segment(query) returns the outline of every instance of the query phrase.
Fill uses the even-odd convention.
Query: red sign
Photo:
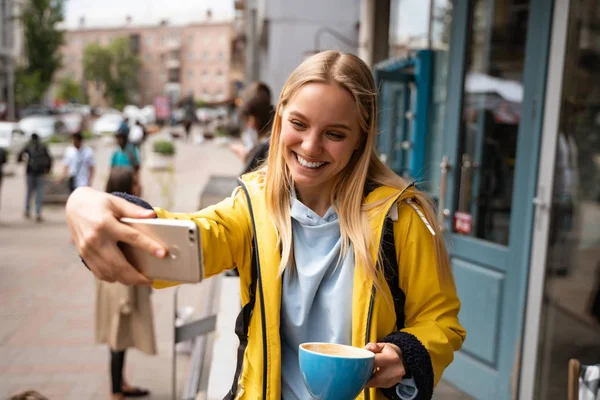
[[[457,211],[454,215],[454,231],[458,233],[465,234],[470,234],[472,230],[472,218],[471,214],[464,212]]]
[[[160,96],[155,99],[154,103],[156,118],[160,120],[165,120],[169,119],[170,115],[170,109],[169,98],[165,96]]]

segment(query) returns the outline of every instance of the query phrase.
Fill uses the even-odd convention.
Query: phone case
[[[138,219],[122,218],[121,221],[147,235],[163,245],[169,250],[166,258],[160,259],[145,251],[127,244],[122,244],[121,248],[127,260],[148,278],[175,282],[196,283],[201,281],[203,276],[201,246],[199,233],[196,224],[191,221],[164,219]]]

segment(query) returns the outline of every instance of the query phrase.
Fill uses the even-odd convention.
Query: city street
[[[23,218],[25,190],[24,168],[19,165],[16,175],[5,179],[1,194],[0,223],[0,326],[0,399],[31,388],[38,391],[50,399],[109,399],[109,352],[107,346],[94,344],[95,283],[93,277],[80,262],[69,237],[62,205],[46,206],[43,211],[45,221],[40,224]],[[147,169],[143,171],[144,197],[154,205],[169,205],[172,210],[193,211],[197,208],[199,194],[211,174],[236,175],[241,165],[229,150],[211,143],[195,144],[178,142],[174,173],[158,177]],[[147,356],[136,350],[128,351],[126,365],[126,377],[131,383],[151,390],[150,399],[171,399],[171,357],[173,334],[173,289],[154,291],[152,296],[158,349],[158,356]],[[93,185],[99,190],[105,185],[112,146],[102,142],[96,147],[97,176]],[[203,291],[196,286],[186,285],[180,289],[179,304],[199,308]],[[178,391],[182,391],[189,357],[179,354],[178,359]]]

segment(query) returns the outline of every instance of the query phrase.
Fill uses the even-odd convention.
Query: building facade
[[[269,85],[276,100],[290,73],[301,63],[306,56],[325,49],[332,49],[356,53],[358,46],[358,26],[360,14],[359,0],[332,0],[328,1],[310,0],[299,2],[280,0],[248,0],[242,3],[245,8],[247,44],[246,51],[247,81],[261,80]]]
[[[129,21],[125,26],[113,28],[86,28],[82,25],[79,29],[66,31],[65,44],[62,49],[64,67],[57,77],[69,76],[78,81],[83,81],[83,55],[87,45],[94,42],[106,45],[113,39],[119,37],[127,37],[140,58],[141,62],[138,99],[140,105],[152,104],[157,96],[168,95],[175,101],[192,94],[195,99],[207,102],[221,102],[229,100],[233,94],[231,78],[231,68],[233,29],[231,22],[208,21],[181,26],[172,26],[164,22],[157,26],[134,26]]]
[[[408,179],[416,179],[437,203],[439,224],[444,226],[457,289],[462,303],[460,319],[467,330],[467,340],[442,378],[469,399],[563,399],[567,397],[570,357],[587,364],[600,364],[600,28],[600,4],[593,0],[388,0],[383,12],[363,4],[361,19],[361,43],[387,43],[386,50],[362,49],[365,60],[371,63],[380,91],[380,151],[390,166]],[[374,27],[387,24],[389,30],[382,33]]]

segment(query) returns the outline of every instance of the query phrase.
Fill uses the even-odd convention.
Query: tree
[[[57,86],[57,98],[66,101],[71,102],[75,102],[84,103],[85,101],[84,96],[81,89],[81,85],[70,76],[65,76],[58,81]]]
[[[29,74],[25,68],[21,67],[15,71],[15,99],[17,104],[22,105],[27,105],[39,102],[45,91],[44,85],[41,80],[39,71],[35,71]]]
[[[138,56],[132,52],[129,41],[126,37],[115,38],[106,48],[97,43],[93,43],[87,46],[84,52],[83,61],[84,78],[88,81],[96,83],[97,87],[103,91],[103,95],[111,101],[113,105],[119,108],[130,102],[138,89],[139,83],[138,79],[141,62]]]
[[[23,27],[25,47],[25,52],[27,63],[17,74],[17,87],[24,86],[28,88],[28,96],[20,96],[24,101],[25,97],[30,102],[39,101],[47,90],[53,79],[55,72],[62,67],[62,57],[59,51],[64,42],[64,31],[58,28],[63,19],[63,12],[64,0],[25,0],[21,14],[17,16]]]

